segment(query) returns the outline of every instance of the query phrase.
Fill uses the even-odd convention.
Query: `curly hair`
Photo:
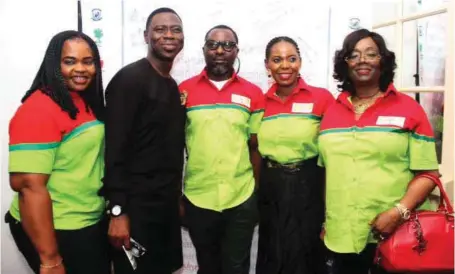
[[[350,79],[348,65],[346,61],[346,58],[351,55],[354,50],[357,43],[361,40],[369,37],[374,41],[378,48],[381,57],[380,62],[380,66],[381,72],[379,80],[379,88],[385,92],[389,84],[393,82],[396,66],[395,53],[387,49],[384,39],[381,35],[375,32],[372,32],[366,29],[360,29],[349,34],[344,40],[342,49],[335,52],[334,63],[334,69],[333,78],[340,83],[337,87],[342,91],[347,91],[355,95],[355,87]]]
[[[101,61],[98,49],[94,41],[84,33],[70,30],[61,32],[55,35],[51,40],[46,51],[43,61],[31,86],[22,99],[22,103],[26,101],[35,91],[39,90],[43,93],[51,98],[63,111],[67,112],[70,118],[74,120],[79,112],[74,103],[71,97],[62,75],[60,62],[63,46],[65,41],[78,38],[85,40],[92,50],[96,70],[96,74],[93,80],[89,85],[86,91],[80,93],[86,107],[87,112],[90,109],[98,120],[104,121],[104,97],[101,68]]]

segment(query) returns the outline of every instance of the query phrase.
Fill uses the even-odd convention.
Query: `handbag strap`
[[[415,179],[421,177],[423,177],[432,180],[436,185],[439,189],[440,193],[440,199],[439,204],[438,211],[444,211],[450,214],[454,213],[454,211],[449,198],[442,185],[442,183],[439,178],[435,175],[431,173],[428,173],[424,172],[426,173],[421,173],[416,176]]]

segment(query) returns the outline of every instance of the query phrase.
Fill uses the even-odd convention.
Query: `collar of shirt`
[[[350,109],[353,110],[351,100],[350,102],[351,93],[348,91],[342,91],[342,93],[338,96],[337,101],[338,101]],[[384,98],[388,97],[390,95],[396,95],[398,91],[396,89],[393,84],[394,83],[390,83],[386,90],[386,91],[384,94]]]
[[[309,91],[310,89],[308,85],[303,79],[304,78],[299,78],[298,81],[297,86],[294,88],[289,97],[293,96],[293,95],[297,94],[301,91],[305,90]],[[267,98],[280,101],[275,94],[278,88],[279,87],[277,83],[274,83],[267,92],[266,95]]]
[[[207,70],[206,66],[198,76],[197,82],[198,81],[205,81],[210,82],[210,79],[208,77]],[[228,82],[232,80],[233,81],[239,81],[239,77],[237,73],[234,72],[231,78],[227,80],[229,81]]]

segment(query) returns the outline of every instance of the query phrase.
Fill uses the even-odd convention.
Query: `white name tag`
[[[405,119],[405,117],[387,116],[379,116],[377,120],[376,125],[385,125],[401,127],[401,128],[404,127]]]
[[[313,103],[293,103],[292,108],[292,112],[295,113],[311,113],[313,110]]]
[[[231,101],[234,103],[240,104],[248,107],[249,109],[251,104],[251,99],[247,97],[235,94],[232,94]]]

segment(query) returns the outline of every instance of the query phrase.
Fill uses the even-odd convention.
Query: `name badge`
[[[292,108],[292,112],[295,113],[312,113],[313,109],[313,103],[293,103]]]
[[[385,125],[401,127],[401,128],[404,127],[405,119],[406,119],[405,117],[387,116],[379,116],[377,120],[376,125]]]
[[[251,103],[251,99],[247,97],[235,94],[232,94],[231,101],[234,103],[240,104],[245,106],[249,108],[250,108]]]

